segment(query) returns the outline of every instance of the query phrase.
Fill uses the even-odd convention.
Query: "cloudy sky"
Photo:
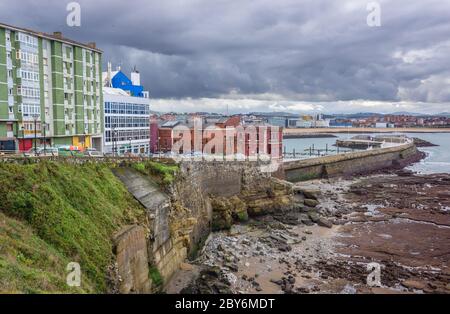
[[[81,27],[68,27],[66,6],[71,0],[0,0],[0,22],[47,32],[62,31],[66,37],[85,42],[95,41],[104,52],[104,61],[110,60],[128,73],[135,64],[142,74],[143,83],[153,98],[153,109],[161,111],[198,111],[233,112],[262,111],[318,112],[393,112],[404,111],[428,113],[450,112],[450,0],[379,0],[381,11],[381,27],[369,27],[367,23],[367,4],[373,1],[359,0],[138,0],[121,1],[109,0],[78,0],[81,7]]]

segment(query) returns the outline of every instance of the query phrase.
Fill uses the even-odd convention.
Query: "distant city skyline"
[[[134,0],[128,9],[123,2],[102,0],[95,1],[77,0],[81,8],[81,27],[69,27],[66,22],[68,1],[52,0],[1,0],[0,5],[0,22],[47,32],[62,31],[67,37],[84,42],[96,42],[98,47],[104,51],[104,69],[107,61],[122,65],[123,72],[128,73],[136,66],[143,74],[143,81],[152,98],[152,111],[204,111],[217,112],[284,111],[296,113],[351,113],[363,111],[390,113],[401,111],[424,113],[450,112],[450,59],[449,21],[450,2],[441,0],[417,1],[395,0],[379,0],[381,11],[381,27],[370,27],[367,23],[367,4],[372,1],[342,0],[218,1],[168,1]]]
[[[254,112],[283,112],[297,114],[312,114],[316,113],[329,114],[351,114],[365,112],[372,113],[389,114],[403,112],[415,114],[437,114],[450,112],[450,103],[431,103],[407,102],[397,103],[389,102],[361,101],[314,102],[298,102],[290,100],[282,100],[244,99],[230,99],[222,98],[218,99],[204,98],[198,99],[187,98],[183,99],[152,99],[152,103],[151,110],[161,112],[174,112],[179,111],[188,113],[199,112],[206,112],[224,114],[242,114]]]

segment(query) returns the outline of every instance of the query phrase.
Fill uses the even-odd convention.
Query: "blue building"
[[[144,90],[140,83],[140,73],[135,69],[131,74],[131,79],[126,76],[119,68],[117,71],[111,71],[111,64],[108,64],[108,72],[103,72],[103,79],[105,131],[104,138],[104,152],[119,155],[129,154],[140,155],[146,155],[149,153],[150,139],[150,105],[149,92]]]

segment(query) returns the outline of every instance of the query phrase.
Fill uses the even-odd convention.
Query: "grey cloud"
[[[0,4],[0,21],[11,24],[47,31],[61,30],[68,36],[85,42],[96,41],[105,52],[105,59],[121,64],[126,71],[137,65],[143,76],[143,82],[155,98],[177,99],[192,98],[207,99],[226,98],[233,94],[244,95],[275,95],[296,102],[318,102],[332,110],[337,101],[367,100],[398,103],[402,102],[445,103],[450,101],[449,84],[450,74],[449,45],[450,21],[448,17],[450,2],[443,0],[416,1],[396,0],[379,1],[382,9],[382,27],[372,29],[366,25],[366,4],[371,1],[355,0],[336,1],[332,0],[257,0],[173,0],[163,1],[133,0],[125,5],[122,1],[80,0],[82,11],[82,28],[70,28],[65,25],[67,1],[53,0],[24,0],[18,1],[2,0]]]

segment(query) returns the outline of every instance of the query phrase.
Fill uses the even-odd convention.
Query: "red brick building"
[[[282,128],[265,124],[242,124],[240,116],[234,116],[212,123],[204,123],[204,120],[200,119],[185,121],[169,121],[158,123],[154,118],[151,123],[151,152],[154,153],[160,152],[164,153],[176,150],[176,153],[185,153],[182,148],[178,150],[181,145],[183,138],[189,134],[191,143],[182,147],[190,147],[191,152],[200,152],[214,154],[238,154],[248,156],[255,156],[259,154],[266,154],[272,156],[272,158],[281,158],[282,154],[283,131]],[[221,149],[217,145],[223,145]]]

